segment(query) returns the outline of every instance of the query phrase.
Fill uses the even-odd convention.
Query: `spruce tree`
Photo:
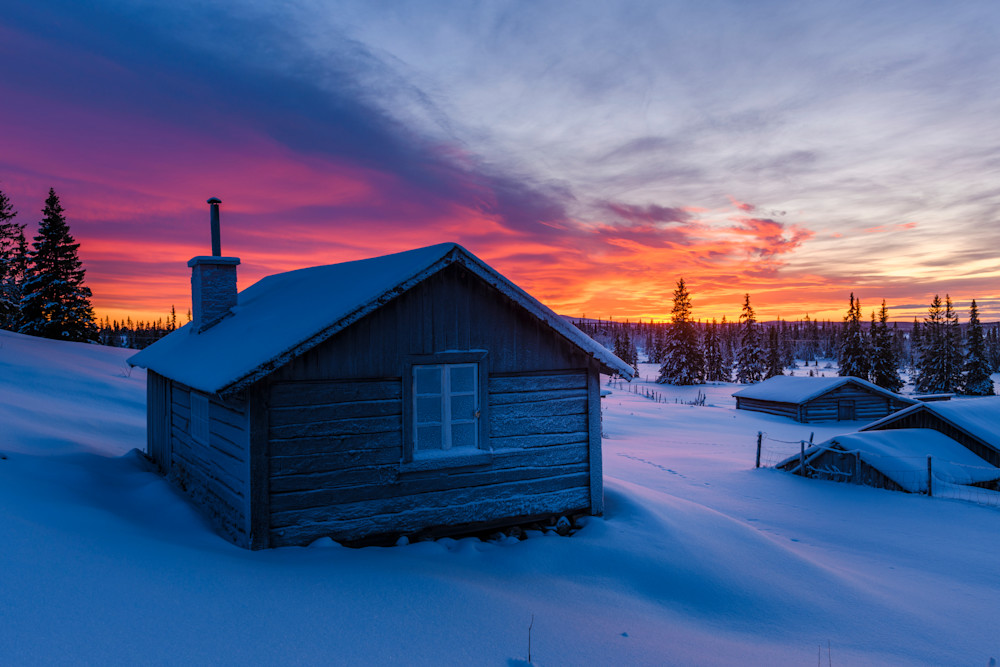
[[[995,325],[989,329],[987,336],[987,350],[990,372],[995,372],[1000,370],[1000,333],[998,333],[998,327]]]
[[[908,365],[915,385],[917,384],[917,380],[921,347],[922,345],[922,329],[918,318],[914,316],[914,321],[909,340],[908,353]]]
[[[871,332],[871,366],[869,379],[875,384],[892,392],[897,392],[902,388],[903,384],[898,371],[899,360],[893,332],[888,325],[888,316],[886,304],[883,299],[877,322],[873,316]]]
[[[714,319],[706,327],[703,345],[705,356],[705,380],[709,382],[727,382],[731,380],[730,370],[731,366],[726,365],[722,342],[720,338],[718,325]]]
[[[779,375],[783,375],[782,354],[778,326],[771,326],[768,333],[767,359],[764,374],[765,379]]]
[[[740,319],[740,340],[739,349],[736,356],[736,381],[743,384],[750,384],[758,382],[763,378],[764,370],[763,354],[761,349],[754,310],[750,304],[749,294],[747,292]]]
[[[0,328],[11,329],[15,327],[21,294],[27,263],[27,245],[24,234],[24,226],[13,222],[17,212],[6,194],[0,190]]]
[[[699,334],[691,318],[692,313],[691,300],[683,278],[680,278],[673,294],[672,320],[666,341],[662,364],[657,382],[678,385],[689,385],[703,382],[704,374],[704,358],[701,347]]]
[[[28,252],[28,274],[23,286],[23,295],[20,302],[18,331],[25,334],[70,341],[96,341],[96,329],[91,302],[91,290],[83,284],[85,273],[77,253],[79,246],[70,234],[58,196],[51,188],[45,203],[38,235],[34,237],[32,247]]]
[[[944,346],[944,357],[943,366],[949,392],[957,391],[961,384],[963,361],[963,346],[962,333],[957,313],[954,309],[950,296],[946,294],[945,307]]]
[[[861,315],[860,302],[851,292],[849,310],[844,319],[844,329],[839,350],[839,368],[838,375],[843,376],[850,376],[867,379],[869,375],[869,363],[867,355],[867,346],[861,326]]]
[[[989,396],[995,394],[989,363],[987,359],[986,346],[982,327],[979,318],[977,304],[973,298],[970,308],[970,317],[967,337],[968,341],[961,381],[960,390],[962,394],[977,396]]]
[[[946,324],[944,305],[939,295],[935,295],[920,331],[919,345],[915,355],[916,375],[915,382],[917,393],[945,393],[953,391],[954,387],[950,381],[950,371],[945,350],[947,345]]]

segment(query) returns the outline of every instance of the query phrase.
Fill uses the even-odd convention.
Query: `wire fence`
[[[788,441],[771,437],[759,431],[757,441],[757,467],[781,467],[790,472],[808,477],[960,500],[1000,508],[1000,468],[965,464],[927,456],[890,456],[856,450],[812,446],[811,440]]]
[[[705,405],[706,396],[703,392],[699,390],[695,398],[688,400],[682,400],[676,396],[670,401],[667,396],[647,386],[643,386],[637,383],[627,383],[623,380],[619,378],[613,378],[608,381],[608,386],[612,388],[646,398],[658,403],[670,403],[692,405]]]

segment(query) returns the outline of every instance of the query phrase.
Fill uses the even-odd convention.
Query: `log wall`
[[[234,543],[247,547],[250,539],[249,518],[249,450],[246,406],[238,403],[223,403],[217,399],[209,397],[209,443],[195,442],[191,436],[190,419],[191,389],[174,381],[171,385],[170,436],[170,464],[165,471],[206,515],[218,532]]]
[[[382,534],[413,534],[449,526],[466,526],[517,521],[521,518],[589,510],[591,506],[588,375],[586,371],[490,376],[488,393],[490,448],[450,457],[445,468],[403,466],[401,380],[279,382],[271,386],[269,546],[304,544],[326,535],[345,542]]]

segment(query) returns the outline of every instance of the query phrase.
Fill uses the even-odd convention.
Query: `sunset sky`
[[[949,293],[963,311],[974,297],[988,320],[1000,318],[1000,10],[998,2],[716,2],[405,2],[305,0],[301,2],[12,0],[0,16],[0,185],[34,235],[48,187],[56,188],[77,241],[98,316],[153,318],[190,307],[188,258],[210,253],[207,197],[222,198],[222,254],[241,257],[240,288],[277,271],[373,256],[446,241],[458,241],[560,314],[620,319],[667,318],[677,278],[686,278],[698,318],[737,317],[746,291],[761,318],[843,317],[853,290],[866,314],[885,298],[897,320],[924,313],[934,293]]]

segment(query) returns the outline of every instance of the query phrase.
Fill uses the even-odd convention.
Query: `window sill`
[[[427,455],[417,458],[412,461],[400,464],[399,472],[403,473],[489,465],[493,462],[493,451],[475,449],[464,452],[449,451]]]

